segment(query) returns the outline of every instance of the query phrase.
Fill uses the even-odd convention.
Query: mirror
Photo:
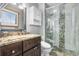
[[[1,25],[14,26],[18,26],[18,13],[11,11],[12,10],[2,9],[4,10],[0,10],[0,21]]]

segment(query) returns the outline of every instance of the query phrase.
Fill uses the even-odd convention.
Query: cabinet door
[[[19,42],[11,44],[1,47],[1,55],[6,56],[15,56],[22,55],[22,42]]]
[[[40,44],[34,48],[34,55],[37,56],[41,56],[41,48]]]
[[[34,38],[34,46],[40,44],[41,40],[41,37],[36,37],[38,38]]]
[[[28,40],[23,41],[23,52],[27,50],[32,48],[40,43],[41,39],[41,37],[35,37],[37,38],[33,38]]]
[[[32,49],[23,53],[23,56],[34,56],[34,50]]]
[[[37,8],[33,6],[31,7],[30,8],[30,12],[29,16],[30,18],[29,17],[30,23],[30,25],[41,25],[41,11]]]
[[[32,48],[34,46],[34,42],[33,41],[35,40],[30,39],[28,40],[23,41],[23,52],[27,50]]]
[[[24,53],[23,52],[23,56],[41,56],[41,50],[40,43],[39,45],[29,50]]]

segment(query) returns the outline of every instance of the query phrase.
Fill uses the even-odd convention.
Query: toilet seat
[[[41,42],[41,46],[45,48],[51,48],[51,45],[46,42],[42,41]]]

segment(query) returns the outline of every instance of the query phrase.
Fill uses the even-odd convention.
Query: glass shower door
[[[45,21],[46,25],[45,23],[46,32],[45,30],[46,34],[45,32],[46,37],[46,41],[52,45],[53,46],[57,46],[58,48],[59,44],[59,8],[57,7],[52,8],[46,9],[46,23]]]

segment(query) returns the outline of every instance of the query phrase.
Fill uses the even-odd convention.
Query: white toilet
[[[41,41],[41,56],[49,56],[49,54],[51,50],[52,49],[50,44],[44,41]]]

